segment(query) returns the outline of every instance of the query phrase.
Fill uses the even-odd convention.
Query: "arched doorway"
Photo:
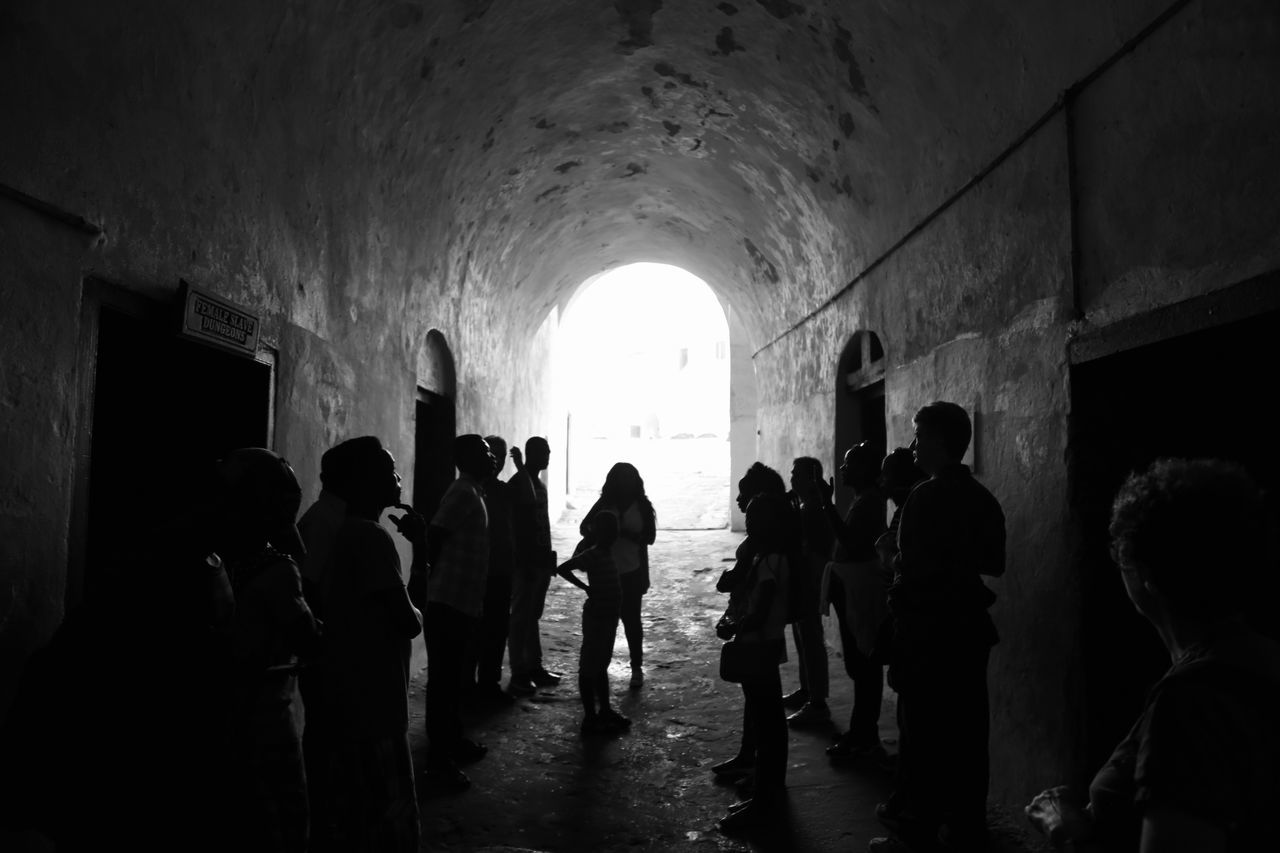
[[[837,467],[840,463],[847,448],[864,441],[870,442],[883,452],[886,447],[887,435],[885,413],[885,352],[881,341],[873,331],[858,331],[850,337],[840,356],[836,373],[834,451],[833,458]],[[840,483],[840,478],[833,474],[836,484],[836,498],[840,504],[852,498]]]
[[[684,269],[667,264],[641,262],[616,267],[583,283],[566,307],[558,332],[555,385],[565,423],[563,458],[567,459],[566,490],[571,508],[584,511],[594,500],[607,472],[614,462],[627,461],[638,467],[657,510],[661,529],[704,529],[724,527],[730,522],[728,492],[731,436],[731,363],[737,360],[727,307],[709,283]]]
[[[418,362],[418,384],[415,408],[415,446],[412,506],[428,519],[434,514],[445,491],[454,478],[453,441],[456,435],[456,374],[454,360],[443,334],[435,329],[427,333]]]

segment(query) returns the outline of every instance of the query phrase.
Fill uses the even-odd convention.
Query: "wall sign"
[[[251,357],[256,355],[261,321],[258,316],[239,306],[180,280],[184,293],[184,307],[181,334],[185,337],[227,349]]]

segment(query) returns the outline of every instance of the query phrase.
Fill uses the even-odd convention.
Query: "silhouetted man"
[[[915,415],[914,461],[930,478],[914,488],[902,509],[889,603],[895,619],[894,647],[890,664],[890,684],[898,691],[901,733],[897,788],[890,801],[877,807],[877,815],[891,826],[896,822],[930,833],[936,828],[939,843],[954,849],[981,849],[986,835],[985,816],[989,769],[988,746],[989,711],[986,672],[990,648],[999,640],[988,611],[995,598],[980,576],[1001,576],[1005,568],[1005,522],[999,503],[962,462],[973,432],[967,412],[955,403],[934,402]]]
[[[473,649],[475,670],[466,672],[468,677],[474,675],[476,681],[475,700],[491,704],[508,704],[514,700],[501,687],[503,662],[508,638],[515,553],[511,514],[510,484],[499,479],[507,454],[507,442],[499,436],[489,435],[486,440],[495,458],[494,472],[483,482],[484,496],[489,522],[489,567],[485,585],[483,611]]]
[[[306,552],[300,566],[303,594],[313,614],[323,621],[322,593],[330,560],[338,534],[346,520],[348,504],[340,495],[349,493],[358,474],[355,463],[359,454],[352,451],[360,445],[344,442],[325,451],[321,458],[321,490],[317,499],[300,518],[297,524]],[[311,820],[310,843],[313,850],[328,850],[334,835],[333,823],[336,814],[331,797],[330,776],[331,751],[333,736],[331,715],[326,705],[322,667],[312,666],[302,670],[299,676],[299,686],[304,712],[303,744],[308,790],[311,801]]]
[[[788,717],[788,722],[795,727],[827,722],[831,718],[827,702],[829,687],[828,659],[820,610],[821,577],[831,551],[832,536],[816,484],[823,480],[822,464],[812,456],[794,459],[791,473],[791,505],[800,525],[802,563],[792,568],[795,573],[804,572],[804,580],[794,588],[802,591],[804,601],[793,606],[793,612],[800,617],[791,624],[799,667],[800,685],[796,691],[784,697],[784,706],[797,710]]]
[[[460,709],[467,647],[482,613],[489,559],[488,518],[481,483],[492,474],[496,462],[486,441],[480,435],[468,434],[455,438],[454,453],[460,476],[448,487],[430,524],[428,539],[431,565],[427,582],[424,624],[428,661],[426,724],[429,742],[427,761],[427,782],[450,788],[465,788],[470,781],[458,768],[456,763],[474,761],[484,756],[487,748],[463,736]]]
[[[875,758],[882,754],[878,725],[882,704],[884,681],[883,666],[872,657],[878,633],[887,615],[885,568],[878,562],[875,544],[885,530],[886,499],[877,482],[882,452],[868,442],[862,442],[847,450],[839,470],[843,485],[851,489],[854,496],[843,520],[832,502],[833,484],[819,481],[811,500],[820,500],[835,540],[827,580],[827,597],[837,616],[846,672],[854,683],[854,703],[847,732],[826,752],[834,758]]]
[[[531,693],[539,686],[549,686],[560,682],[560,675],[546,671],[543,665],[539,625],[551,576],[556,568],[555,555],[551,548],[550,528],[547,490],[539,476],[549,465],[550,448],[545,438],[535,436],[526,440],[523,467],[510,479],[513,529],[515,534],[516,558],[510,626],[509,646],[512,675],[510,687],[512,693]]]

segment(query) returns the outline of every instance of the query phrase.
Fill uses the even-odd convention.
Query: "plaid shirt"
[[[450,531],[430,572],[427,588],[427,601],[448,605],[469,616],[478,618],[482,611],[489,559],[488,516],[480,484],[468,475],[462,474],[449,486],[430,525]]]

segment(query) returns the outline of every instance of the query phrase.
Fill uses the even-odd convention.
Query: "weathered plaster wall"
[[[856,330],[875,330],[886,349],[886,412],[891,446],[908,444],[914,410],[935,399],[950,399],[978,412],[975,448],[978,475],[1003,504],[1008,522],[1010,554],[1008,577],[990,583],[1001,598],[992,613],[1005,640],[994,653],[990,677],[993,712],[993,796],[1013,803],[1034,785],[1068,774],[1073,721],[1069,676],[1076,632],[1074,586],[1067,576],[1065,528],[1066,357],[1065,340],[1070,294],[1070,252],[1064,121],[1047,125],[999,169],[810,325],[757,356],[766,403],[762,415],[761,457],[783,468],[793,456],[830,454],[836,366],[845,342]]]
[[[24,209],[0,199],[0,293],[0,709],[7,708],[17,672],[29,653],[47,638],[63,614],[68,550],[66,535],[74,483],[80,375],[78,369],[79,269],[90,252],[90,238],[65,226],[34,218]]]
[[[1280,84],[1280,23],[1274,2],[1250,0],[1230,3],[1196,2],[1137,49],[1135,53],[1082,93],[1078,103],[1077,157],[1082,258],[1082,300],[1088,325],[1098,326],[1247,279],[1280,266],[1280,226],[1274,209],[1280,194]]]
[[[4,417],[0,429],[0,524],[5,548],[0,566],[0,709],[6,707],[19,665],[31,647],[47,638],[63,614],[68,537],[83,386],[92,381],[79,357],[81,282],[88,273],[157,301],[173,300],[180,276],[262,313],[264,343],[278,349],[275,447],[294,463],[308,499],[318,491],[319,454],[337,440],[364,433],[379,434],[401,462],[407,494],[412,490],[413,398],[418,350],[429,326],[456,331],[456,304],[444,304],[417,265],[428,249],[418,239],[422,217],[405,213],[384,159],[361,125],[361,95],[351,83],[349,65],[312,52],[315,21],[284,10],[246,3],[235,9],[166,4],[8,4],[0,15],[0,100],[8,106],[0,131],[0,180],[104,226],[107,240],[90,248],[86,237],[21,206],[0,200],[0,338]]]
[[[1080,735],[1079,587],[1069,561],[1067,435],[1070,405],[1066,343],[1075,332],[1232,284],[1280,265],[1274,216],[1269,215],[1280,173],[1274,161],[1280,114],[1276,85],[1280,23],[1273,6],[1251,2],[1231,6],[1192,3],[1130,56],[1105,73],[1073,102],[1079,212],[1075,247],[1084,261],[1080,268],[1083,322],[1075,320],[1067,123],[1061,111],[988,176],[814,320],[756,355],[762,390],[761,458],[782,467],[795,455],[827,452],[834,415],[834,374],[841,349],[853,332],[865,329],[878,333],[887,351],[887,410],[890,445],[908,442],[913,411],[933,399],[951,399],[976,412],[977,473],[1004,505],[1009,525],[1009,575],[991,584],[1001,598],[992,612],[1004,638],[991,659],[993,798],[1015,805],[1050,782],[1080,773],[1072,747]]]

